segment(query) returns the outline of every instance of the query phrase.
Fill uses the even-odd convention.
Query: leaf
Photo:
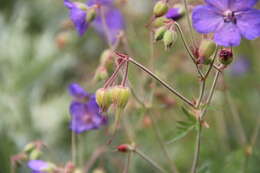
[[[187,108],[182,107],[181,108],[183,112],[186,116],[188,119],[189,120],[193,122],[196,122],[196,120],[195,116],[190,113],[191,112],[186,109]]]
[[[175,142],[181,139],[191,132],[194,128],[195,130],[195,125],[193,125],[187,128],[182,131],[181,131],[176,135],[178,136],[176,136],[165,144],[170,144]]]

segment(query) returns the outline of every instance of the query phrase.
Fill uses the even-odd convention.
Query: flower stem
[[[76,166],[76,135],[72,130],[71,133],[71,153],[72,157],[71,155],[72,159],[72,161]]]
[[[132,155],[132,152],[129,152],[127,158],[125,166],[123,173],[128,173],[129,171],[130,164]]]
[[[196,121],[198,121],[198,126],[196,140],[195,148],[194,157],[192,165],[191,173],[195,173],[197,172],[197,168],[199,161],[200,156],[200,152],[201,136],[201,127],[200,118]]]
[[[130,63],[131,62],[147,73],[155,79],[161,84],[174,94],[177,96],[186,103],[192,107],[195,108],[194,104],[189,100],[173,88],[168,84],[162,80],[156,75],[148,69],[133,59],[131,58],[129,58]]]
[[[151,159],[141,151],[138,149],[134,149],[133,152],[134,152],[140,156],[142,158],[148,162],[155,168],[159,171],[163,173],[164,173],[168,172],[165,170],[154,161]]]

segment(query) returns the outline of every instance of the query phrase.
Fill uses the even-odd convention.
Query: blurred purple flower
[[[84,89],[79,86],[80,85],[74,83],[69,86],[69,91],[74,98],[70,105],[70,109],[71,119],[70,126],[71,130],[75,132],[76,133],[81,133],[90,130],[98,129],[100,126],[108,124],[107,123],[107,117],[101,114],[100,109],[100,108],[96,102],[95,96],[94,94],[90,94],[84,91]],[[86,98],[83,100],[78,100],[78,98]]]
[[[232,75],[235,76],[239,76],[243,75],[249,71],[250,67],[250,60],[249,62],[248,58],[242,56],[240,57],[232,64],[230,68],[231,72]]]
[[[96,5],[100,8],[97,9],[97,15],[96,17],[92,23],[95,29],[101,34],[106,37],[108,37],[108,42],[113,44],[116,40],[116,38],[119,32],[124,29],[124,21],[123,17],[121,13],[113,4],[113,0],[90,0],[85,4],[74,2],[69,1],[71,0],[64,0],[64,4],[70,11],[70,17],[74,24],[80,36],[82,36],[86,31],[88,27],[88,24],[86,20],[87,10],[87,9],[88,8],[84,9],[84,5],[91,7],[92,6]],[[104,22],[106,26],[104,28]]]
[[[175,21],[176,21],[182,17],[183,15],[182,9],[178,8],[170,8],[166,14],[166,16],[165,14],[166,18],[171,19]]]
[[[252,40],[260,36],[260,10],[252,8],[259,0],[205,0],[206,5],[200,5],[194,8],[193,11],[192,18],[193,26],[197,32],[205,34],[212,32],[215,32],[214,38],[215,42],[219,45],[228,47],[229,46],[238,46],[242,37],[243,37],[249,40]]]
[[[46,169],[50,167],[50,164],[47,162],[40,160],[30,160],[27,165],[28,165],[28,166],[32,171],[32,173],[45,173],[47,172],[42,170]]]

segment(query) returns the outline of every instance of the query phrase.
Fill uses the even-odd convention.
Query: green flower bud
[[[112,103],[111,90],[109,89],[101,88],[97,90],[96,93],[96,101],[99,106],[103,111],[107,111],[110,106]]]
[[[175,30],[168,30],[164,33],[163,40],[164,44],[166,49],[170,48],[176,41],[177,39],[177,34]]]
[[[232,50],[227,48],[228,49],[222,49],[219,54],[219,59],[220,63],[222,63],[224,65],[228,65],[232,63],[233,59],[233,54]]]
[[[92,22],[96,17],[96,8],[90,8],[87,12],[87,17],[86,18],[87,22]]]
[[[98,67],[95,73],[95,77],[93,78],[97,81],[101,81],[104,80],[108,78],[108,73],[105,67],[101,66],[99,67]]]
[[[211,61],[210,56],[211,58],[211,55],[215,52],[216,48],[216,44],[211,40],[206,39],[202,40],[202,41],[199,48],[199,56],[200,62],[201,60],[203,64],[209,64]]]
[[[100,58],[100,64],[108,69],[114,68],[113,67],[113,52],[109,49],[107,49],[103,51]]]
[[[42,154],[42,152],[40,150],[36,149],[32,150],[32,151],[29,156],[29,159],[32,160],[36,160],[40,158]]]
[[[167,3],[166,3],[162,1],[158,1],[155,5],[153,11],[153,12],[156,17],[160,17],[166,14],[168,10],[168,8]]]
[[[27,144],[24,148],[24,152],[29,153],[34,150],[36,146],[35,143],[31,143]]]
[[[120,108],[124,108],[128,102],[130,96],[130,92],[131,93],[129,88],[121,86],[116,86],[112,88],[111,89],[111,95],[113,103],[117,105]]]
[[[155,41],[159,41],[162,40],[166,31],[166,28],[163,26],[159,28],[155,31],[155,33],[154,37]]]
[[[157,28],[162,26],[166,24],[164,23],[169,20],[165,17],[157,17],[159,18],[155,18],[152,24],[152,26]]]

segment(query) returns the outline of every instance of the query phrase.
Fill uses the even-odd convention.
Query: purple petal
[[[238,46],[240,44],[241,36],[239,30],[236,25],[235,25],[232,23],[225,23],[222,28],[217,31],[214,36],[214,39],[217,44],[221,46],[229,47]]]
[[[78,117],[82,116],[86,113],[87,109],[87,105],[84,103],[82,103],[74,101],[74,102],[71,103],[70,108],[70,113],[72,117]]]
[[[34,171],[41,171],[41,170],[46,168],[50,165],[46,162],[41,160],[30,160],[28,163],[28,167]]]
[[[258,0],[231,0],[230,6],[231,10],[237,11],[244,10],[251,8],[256,5],[256,2],[257,4]]]
[[[242,56],[236,60],[235,61],[231,66],[230,68],[231,70],[231,74],[234,76],[239,76],[243,75],[249,71],[250,67],[250,62],[248,58],[243,56]]]
[[[109,6],[109,5],[113,5],[113,1],[115,0],[90,0],[86,3],[89,5],[97,4]]]
[[[237,25],[242,35],[247,39],[251,40],[256,38],[260,36],[260,10],[255,9],[251,9],[246,11],[241,12],[241,13],[237,18]]]
[[[166,18],[176,20],[180,19],[182,16],[181,12],[180,14],[180,9],[178,8],[171,8],[171,10],[170,8],[166,14]]]
[[[84,99],[84,98],[89,96],[89,95],[80,85],[76,83],[73,83],[69,85],[69,92],[71,95],[72,96],[79,99]]]
[[[202,33],[208,33],[216,31],[221,26],[223,25],[223,17],[217,13],[220,12],[216,9],[208,5],[201,5],[196,7],[195,7],[192,14],[192,20],[193,26],[197,32]]]
[[[225,10],[229,8],[229,4],[231,0],[205,0],[206,3],[219,9],[220,10],[224,11]]]
[[[71,8],[70,11],[70,17],[75,26],[77,31],[81,37],[86,31],[88,26],[86,19],[86,12],[78,8]]]
[[[70,8],[75,8],[76,6],[74,3],[69,0],[64,0],[64,4],[67,8],[72,9]]]

